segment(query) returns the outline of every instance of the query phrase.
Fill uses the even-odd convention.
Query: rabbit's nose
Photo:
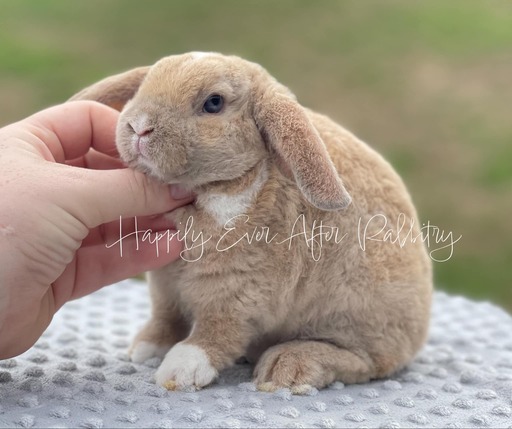
[[[134,122],[129,122],[128,124],[131,129],[140,137],[149,135],[150,134],[154,131],[154,127],[149,126],[142,124]]]
[[[139,137],[145,136],[153,132],[155,128],[149,127],[140,131],[136,131],[136,132]]]

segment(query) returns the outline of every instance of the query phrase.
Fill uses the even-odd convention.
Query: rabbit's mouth
[[[127,163],[128,167],[129,167],[142,173],[152,177],[158,178],[157,170],[150,160],[138,157],[136,157]]]

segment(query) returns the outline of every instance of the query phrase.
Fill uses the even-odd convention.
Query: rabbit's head
[[[322,140],[303,109],[288,90],[274,79],[260,66],[237,57],[210,53],[190,53],[163,58],[150,68],[139,69],[109,78],[81,92],[75,98],[95,99],[116,107],[126,104],[120,116],[117,129],[117,145],[122,158],[128,165],[152,175],[167,183],[180,183],[191,188],[213,182],[229,181],[244,175],[264,159],[275,161],[283,173],[294,178],[299,188],[308,201],[320,209],[331,210],[344,208],[350,203],[350,199],[332,163]],[[98,97],[98,88],[103,84],[102,97]]]

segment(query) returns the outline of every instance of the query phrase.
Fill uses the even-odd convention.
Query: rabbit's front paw
[[[154,343],[147,341],[139,341],[133,345],[129,353],[132,362],[137,363],[142,363],[151,358],[156,357],[163,358],[169,349],[169,346],[160,346]]]
[[[201,347],[190,344],[178,343],[168,352],[156,373],[155,378],[157,384],[171,390],[180,390],[190,388],[199,389],[211,383],[218,376],[218,371],[211,365],[207,354]]]

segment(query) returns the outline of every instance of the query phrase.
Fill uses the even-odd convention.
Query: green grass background
[[[478,298],[489,299],[512,310],[512,2],[463,0],[399,1],[268,0],[166,1],[155,0],[19,1],[0,0],[0,125],[22,118],[41,108],[63,101],[84,86],[106,76],[135,66],[149,64],[166,55],[193,50],[214,51],[238,54],[261,64],[296,93],[301,103],[329,115],[350,129],[386,156],[403,176],[418,207],[421,219],[462,237],[450,261],[435,264],[437,288]]]

